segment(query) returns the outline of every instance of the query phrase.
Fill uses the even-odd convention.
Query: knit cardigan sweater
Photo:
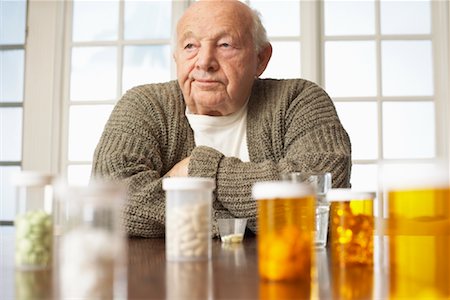
[[[106,125],[94,155],[93,177],[121,181],[127,188],[127,197],[123,213],[126,229],[130,236],[153,237],[165,236],[165,195],[162,189],[162,178],[173,166],[187,156],[191,156],[188,168],[188,176],[213,178],[217,184],[213,198],[212,236],[218,236],[216,219],[226,217],[248,218],[248,228],[257,232],[256,214],[256,202],[251,196],[251,189],[254,182],[280,179],[280,174],[296,171],[307,172],[332,172],[333,187],[349,187],[351,164],[351,147],[349,137],[339,121],[334,105],[326,93],[317,84],[301,79],[288,80],[256,79],[248,104],[247,129],[247,142],[250,162],[244,162],[234,157],[226,157],[218,151],[209,147],[195,145],[194,134],[185,115],[185,104],[180,87],[176,81],[166,83],[142,85],[129,90],[116,105]]]

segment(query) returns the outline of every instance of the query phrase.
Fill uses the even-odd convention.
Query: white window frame
[[[61,116],[60,112],[61,104],[59,100],[61,95],[62,71],[63,67],[62,60],[63,12],[65,3],[61,1],[30,1],[28,3],[27,31],[24,96],[22,170],[33,170],[57,174],[60,170],[59,166],[60,154],[60,128]]]
[[[65,40],[64,59],[64,72],[63,77],[64,79],[62,91],[62,131],[60,143],[61,147],[61,154],[59,173],[65,176],[69,166],[84,165],[90,165],[92,161],[70,161],[68,156],[69,148],[69,129],[70,107],[78,105],[94,106],[99,105],[114,105],[121,96],[122,84],[122,71],[124,55],[124,46],[131,44],[132,45],[142,44],[143,45],[156,45],[167,44],[171,45],[171,40],[163,39],[139,40],[139,42],[131,41],[127,41],[123,39],[124,27],[124,1],[119,1],[119,19],[118,36],[117,40],[100,42],[96,41],[92,42],[72,42],[72,32],[73,2],[68,2],[65,7],[65,32],[64,36]],[[117,76],[116,80],[117,84],[116,99],[93,101],[70,101],[70,78],[71,50],[77,46],[101,46],[117,46]],[[188,5],[188,1],[172,1],[173,25],[171,26],[175,29],[176,21]],[[176,79],[176,70],[174,61],[171,59],[171,79]]]
[[[401,163],[440,163],[445,162],[450,167],[449,153],[450,133],[448,118],[450,111],[449,97],[450,93],[450,79],[449,75],[450,67],[450,40],[449,36],[450,32],[449,20],[450,16],[450,4],[445,1],[430,1],[431,9],[431,34],[415,35],[395,35],[389,36],[381,35],[380,12],[381,0],[374,0],[375,10],[375,34],[368,36],[350,36],[326,37],[322,29],[320,33],[321,43],[319,50],[322,57],[319,61],[323,64],[316,67],[320,70],[320,77],[316,82],[324,86],[325,80],[325,72],[323,63],[325,59],[324,46],[325,41],[374,41],[376,44],[377,92],[376,96],[368,97],[339,97],[333,98],[334,102],[368,101],[377,105],[378,139],[378,154],[376,159],[353,159],[351,163],[362,165],[376,165],[379,179],[384,164]],[[383,157],[383,125],[382,104],[393,100],[410,102],[419,101],[427,101],[435,104],[436,154],[435,158],[403,159],[387,159]],[[381,94],[381,42],[386,40],[431,40],[433,51],[433,64],[434,96],[385,97]],[[378,191],[377,212],[384,212],[385,200],[383,181],[378,179]],[[320,3],[320,20],[324,20],[323,0]],[[323,26],[323,21],[319,26]]]
[[[20,123],[22,128],[20,140],[22,140],[22,144],[20,148],[23,153],[23,136],[24,104],[24,99],[25,95],[23,94],[21,99],[13,101],[8,101],[9,99],[1,99],[3,100],[8,100],[4,102],[0,102],[0,108],[3,111],[7,111],[10,109],[20,109],[21,113]],[[26,29],[24,33],[24,41],[18,43],[12,44],[6,44],[0,45],[0,49],[3,53],[3,51],[18,51],[22,50],[24,54],[24,61],[25,63],[26,47]],[[0,194],[0,211],[2,212],[0,216],[0,225],[12,225],[13,221],[11,221],[11,218],[6,218],[4,210],[3,212],[3,207],[12,207],[7,205],[3,202],[10,201],[14,201],[14,199],[3,198],[4,194]],[[18,159],[14,159],[4,160],[0,162],[0,167],[6,171],[7,168],[22,168],[23,163],[22,156],[21,152]],[[25,3],[25,16],[27,16],[28,1],[26,0]],[[25,77],[21,88],[24,94],[25,84]],[[3,5],[0,2],[0,9],[5,9]],[[4,58],[0,59],[0,64],[2,63]],[[25,70],[22,70],[23,74],[25,74]],[[25,21],[25,29],[26,27],[26,18]],[[9,176],[3,175],[7,178]],[[4,26],[1,22],[0,25]],[[1,184],[4,182],[3,179]],[[0,186],[1,191],[2,186]],[[4,174],[8,172],[2,173]]]
[[[435,158],[425,159],[382,159],[383,154],[382,133],[382,117],[381,106],[382,102],[395,101],[399,101],[398,97],[387,97],[381,95],[381,52],[381,40],[430,40],[430,35],[433,46],[434,96],[424,96],[416,97],[414,96],[402,97],[406,101],[429,101],[436,104],[436,158],[442,160],[448,159],[448,151],[450,143],[444,141],[449,141],[449,130],[446,115],[449,110],[448,104],[449,94],[448,81],[449,83],[449,44],[448,3],[444,1],[431,1],[431,5],[432,15],[436,17],[432,19],[432,25],[433,31],[431,34],[419,35],[396,35],[387,37],[380,34],[379,13],[380,15],[380,0],[375,0],[376,26],[376,33],[368,39],[366,36],[361,37],[357,36],[351,37],[347,36],[339,37],[324,37],[323,32],[321,35],[321,40],[334,41],[356,41],[360,40],[375,41],[376,45],[377,67],[377,95],[372,97],[359,97],[355,98],[341,97],[337,97],[333,100],[337,102],[343,101],[346,102],[368,100],[366,101],[376,102],[378,107],[378,138],[380,142],[378,144],[378,155],[377,159],[363,160],[354,160],[354,163],[363,164],[373,164],[383,160],[391,162],[417,162],[432,161],[436,160]],[[324,84],[325,70],[320,65],[321,73],[320,80],[316,80],[320,84]],[[320,47],[322,61],[324,61],[324,47]],[[441,25],[443,24],[448,24],[444,29]]]
[[[437,147],[438,153],[438,159],[447,160],[449,171],[450,169],[450,123],[449,119],[450,113],[450,3],[447,1],[432,1],[432,9],[434,18],[432,20],[432,28],[434,28],[434,33],[433,37],[435,66],[434,72],[435,84],[435,96],[438,100],[436,104],[440,106],[437,109],[436,119],[437,140],[442,142],[438,143]]]

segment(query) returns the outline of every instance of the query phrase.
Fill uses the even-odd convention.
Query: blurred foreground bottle
[[[24,171],[14,175],[12,179],[13,184],[17,187],[16,216],[14,223],[16,232],[15,247],[15,265],[20,270],[37,270],[49,268],[52,262],[53,234],[53,219],[52,214],[53,208],[52,181],[53,177],[51,175],[29,171]]]
[[[409,172],[403,172],[402,176],[397,176],[395,180],[388,182],[388,203],[386,209],[387,216],[385,229],[385,233],[388,237],[389,289],[389,299],[450,299],[450,188],[447,170],[438,169],[427,170],[413,174]]]
[[[86,187],[58,187],[58,200],[63,208],[63,217],[62,232],[58,242],[57,263],[58,267],[55,285],[57,298],[62,299],[127,299],[127,248],[125,232],[121,221],[120,214],[125,194],[120,185],[102,182],[92,184]]]

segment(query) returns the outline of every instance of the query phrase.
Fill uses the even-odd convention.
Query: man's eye
[[[194,44],[190,43],[188,44],[183,48],[186,49],[193,49],[194,48]]]
[[[220,47],[227,48],[231,47],[231,45],[227,43],[222,43],[221,42]]]

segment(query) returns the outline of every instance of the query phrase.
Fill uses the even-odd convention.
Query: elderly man
[[[192,176],[213,178],[216,183],[213,206],[213,236],[218,234],[215,219],[234,216],[249,219],[248,227],[256,233],[256,204],[251,195],[251,188],[254,182],[279,179],[281,174],[295,171],[308,172],[332,172],[334,187],[348,187],[351,167],[350,144],[349,139],[338,118],[331,100],[319,86],[306,80],[259,80],[271,57],[272,49],[257,13],[239,1],[199,1],[190,6],[180,20],[177,27],[177,45],[173,55],[177,66],[177,81],[139,86],[129,90],[117,104],[106,126],[94,156],[93,176],[123,181],[129,189],[124,214],[128,234],[134,236],[155,237],[164,235],[165,213],[165,198],[161,183],[165,176]]]

